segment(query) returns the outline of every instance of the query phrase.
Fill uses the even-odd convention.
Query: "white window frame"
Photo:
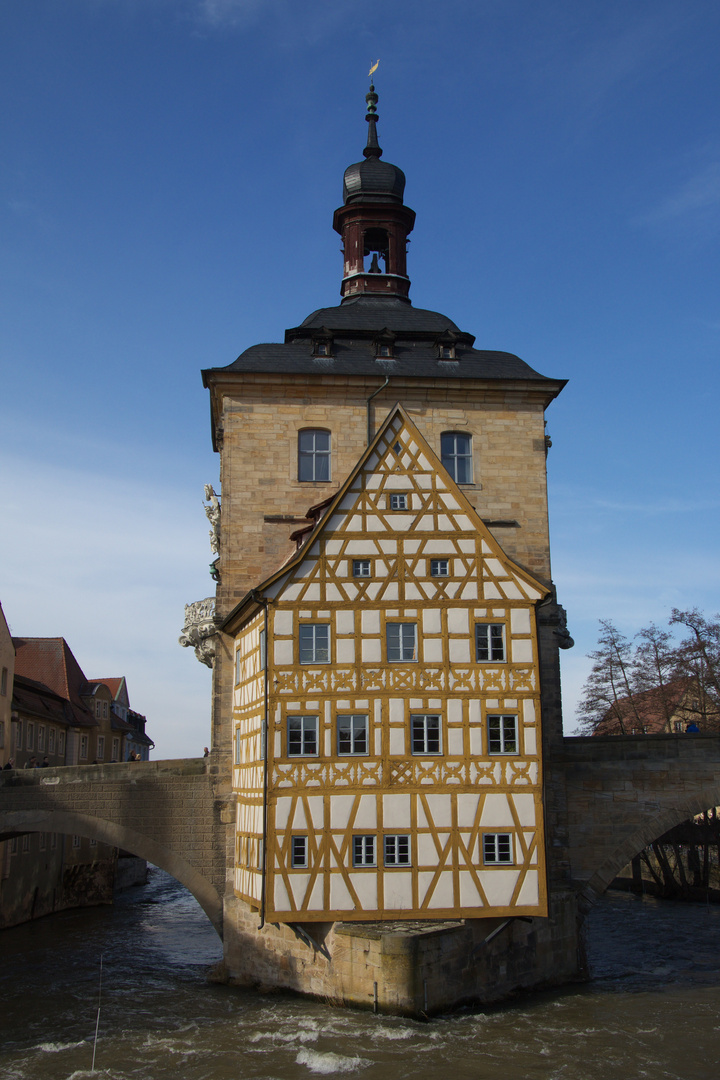
[[[374,867],[377,865],[376,854],[376,836],[373,834],[353,834],[352,841],[352,861],[353,867]]]
[[[337,714],[336,719],[336,743],[338,756],[367,756],[369,752],[369,718],[367,714]],[[350,749],[341,749],[341,725],[349,729],[349,739]],[[365,749],[356,749],[357,741],[364,741]],[[347,734],[343,730],[343,735]]]
[[[30,751],[34,750],[34,722],[28,721],[26,725],[26,749]]]
[[[432,577],[445,577],[449,576],[449,559],[446,558],[442,559],[430,559],[430,573]]]
[[[241,730],[239,726],[235,730],[235,736],[234,741],[235,745],[234,764],[238,765],[242,764],[241,757]]]
[[[446,431],[441,434],[441,458],[442,464],[454,481],[459,484],[473,484],[473,460],[472,435],[466,432]],[[460,449],[459,439],[464,447]],[[448,445],[451,439],[453,444]]]
[[[519,731],[518,716],[514,714],[487,714],[487,741],[488,755],[515,755],[519,753]]]
[[[237,648],[235,651],[235,660],[234,681],[234,685],[237,686],[240,681],[240,671],[242,660],[242,656],[241,649]]]
[[[292,869],[306,869],[308,866],[308,839],[307,835],[291,835],[290,863]]]
[[[18,720],[16,724],[15,735],[15,751],[23,749],[23,720]]]
[[[383,838],[383,859],[385,867],[408,867],[412,865],[411,854],[411,838],[410,834],[385,834]]]
[[[287,757],[319,757],[319,717],[315,715],[287,715]],[[291,732],[299,731],[300,735],[299,742],[299,749],[291,749],[291,742],[298,744],[297,738],[291,741]],[[307,749],[312,745],[314,741],[314,749]]]
[[[103,761],[105,754],[105,736],[99,735],[97,738],[97,757],[99,761]]]
[[[55,754],[56,742],[56,730],[53,726],[48,729],[48,754]]]
[[[399,493],[397,494],[390,494],[389,507],[391,511],[403,511],[408,510],[408,498],[406,493]]]
[[[45,753],[45,743],[46,729],[44,725],[38,725],[37,732],[37,751],[40,752]]]
[[[369,559],[355,559],[352,563],[352,573],[354,578],[368,578],[372,576],[372,561]]]
[[[88,754],[89,743],[89,739],[87,735],[80,735],[79,752],[79,759],[83,760],[87,760]]]
[[[483,864],[488,865],[514,865],[513,850],[513,837],[511,833],[503,832],[499,833],[482,833],[482,848]]]
[[[440,714],[432,713],[430,714],[412,714],[410,718],[410,730],[411,752],[414,756],[439,755],[443,753],[442,746],[442,718]]]
[[[66,734],[64,731],[60,731],[58,737],[58,755],[64,758],[66,750]]]
[[[387,659],[389,663],[418,662],[418,638],[416,622],[386,622],[386,637]]]
[[[331,481],[331,433],[328,429],[306,428],[298,431],[298,481],[304,483],[325,483]],[[326,447],[318,444],[318,437],[321,437],[320,442],[326,440]],[[303,443],[310,444],[303,447]],[[327,475],[320,475],[326,471]],[[311,475],[302,475],[307,472]]]
[[[331,662],[331,646],[330,623],[300,623],[298,629],[298,658],[300,664],[326,664]]]
[[[112,750],[111,757],[115,762],[119,761],[120,749],[120,738],[113,738],[112,743]]]
[[[505,623],[500,623],[483,622],[475,624],[475,641],[476,663],[507,663],[507,653]],[[492,654],[502,652],[501,656]],[[487,653],[486,657],[480,654]],[[500,645],[498,649],[498,640]]]

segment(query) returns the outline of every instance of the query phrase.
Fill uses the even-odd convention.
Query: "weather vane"
[[[369,77],[373,77],[372,76],[377,69],[379,65],[380,60],[378,59],[375,63],[371,65],[369,72]]]

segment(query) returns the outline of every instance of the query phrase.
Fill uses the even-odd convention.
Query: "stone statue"
[[[211,484],[204,485],[204,498],[210,504],[203,507],[212,527],[209,533],[211,550],[214,554],[219,555],[221,505],[218,497]]]
[[[209,667],[213,668],[215,653],[215,640],[216,628],[214,620],[215,604],[215,598],[207,598],[201,601],[185,605],[185,618],[182,632],[178,640],[181,647],[193,647],[198,660]]]

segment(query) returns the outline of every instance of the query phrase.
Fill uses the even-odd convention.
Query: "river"
[[[580,1080],[716,1080],[720,1058],[720,909],[609,894],[590,915],[589,948],[593,974],[591,983],[524,997],[503,1008],[453,1014],[422,1023],[336,1008],[282,994],[261,995],[209,983],[206,972],[221,958],[220,943],[200,908],[185,890],[160,870],[152,870],[149,885],[122,893],[114,907],[62,913],[0,933],[0,1076],[5,1080],[81,1080],[94,1075],[119,1080],[309,1080],[318,1075],[358,1077],[369,1080]],[[96,1074],[91,1073],[101,955],[103,972]]]

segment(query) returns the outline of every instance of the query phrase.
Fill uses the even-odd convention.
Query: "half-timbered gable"
[[[539,679],[534,607],[548,590],[507,557],[402,408],[397,406],[296,557],[258,589],[236,613],[235,786],[238,794],[236,891],[244,900],[258,904],[261,873],[265,873],[265,916],[273,921],[472,917],[546,914],[541,788]],[[263,761],[263,719],[267,706],[267,762]]]

